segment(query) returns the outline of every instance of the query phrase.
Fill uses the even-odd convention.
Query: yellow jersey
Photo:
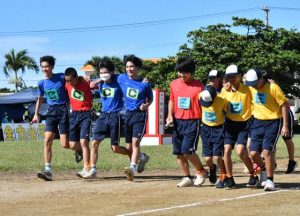
[[[227,104],[223,97],[217,94],[212,105],[208,107],[201,106],[202,110],[202,122],[207,125],[210,126],[218,126],[224,123],[224,112],[226,112],[227,106]]]
[[[227,102],[227,108],[226,117],[231,120],[234,121],[244,121],[248,120],[251,116],[252,114],[251,110],[252,110],[251,106],[252,98],[251,92],[249,88],[243,84],[241,82],[239,88],[235,91],[227,91],[223,88],[221,94]]]
[[[252,87],[250,87],[250,89],[252,94],[253,102],[253,114],[256,119],[263,120],[271,120],[278,119],[282,117],[282,112],[281,107],[284,103],[288,101],[288,100],[284,95],[281,89],[277,84],[273,83],[267,83],[260,89],[256,89]]]

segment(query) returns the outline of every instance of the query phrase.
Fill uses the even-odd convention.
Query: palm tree
[[[39,70],[39,68],[35,61],[32,57],[28,56],[28,51],[25,49],[20,51],[16,53],[14,49],[11,49],[10,53],[5,54],[4,59],[5,57],[4,73],[6,77],[10,77],[10,73],[13,72],[14,76],[9,82],[15,85],[15,92],[18,92],[18,87],[22,87],[24,83],[25,84],[23,79],[18,77],[18,72],[20,69],[23,75],[24,74],[26,68],[29,70],[34,70],[37,74]]]

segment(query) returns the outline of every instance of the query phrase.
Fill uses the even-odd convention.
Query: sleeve
[[[279,105],[281,106],[286,102],[288,102],[288,99],[287,99],[279,86],[275,84],[272,84],[271,87],[271,93],[274,98]]]
[[[173,86],[171,81],[170,88],[170,95],[169,100],[173,102],[174,102],[174,97],[173,90],[172,86]]]
[[[38,92],[38,96],[44,96],[44,90],[43,83],[44,85],[44,80],[40,80],[40,82],[39,80],[37,85],[38,89],[37,87]]]
[[[148,100],[153,101],[153,92],[151,87],[150,82],[146,82],[146,96]]]

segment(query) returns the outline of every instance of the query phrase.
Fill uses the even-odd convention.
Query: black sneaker
[[[289,160],[288,166],[286,171],[285,174],[288,174],[295,173],[295,169],[296,169],[298,163],[294,160]]]
[[[227,178],[224,185],[225,189],[232,189],[236,188],[236,184],[233,177],[227,177]]]
[[[40,171],[42,172],[37,173],[37,177],[46,181],[52,181],[52,173],[47,171]]]
[[[75,154],[75,159],[76,163],[80,163],[78,162],[82,161],[83,157],[82,153],[83,155],[82,151],[76,151]]]
[[[259,184],[259,180],[258,176],[254,175],[256,176],[251,175],[248,183],[246,186],[249,187],[257,187]]]
[[[210,183],[214,185],[217,181],[217,174],[216,176],[217,167],[214,163],[213,165],[213,168],[210,169],[209,175],[209,179]]]

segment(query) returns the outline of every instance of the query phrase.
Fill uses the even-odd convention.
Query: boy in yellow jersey
[[[227,90],[222,90],[221,94],[225,99],[228,103],[228,108],[226,113],[226,117],[224,125],[225,134],[224,137],[224,160],[226,171],[227,178],[225,182],[225,188],[230,189],[235,188],[236,185],[233,177],[231,153],[236,143],[236,150],[237,154],[244,163],[250,172],[250,178],[247,187],[255,187],[259,184],[258,178],[256,175],[259,171],[253,169],[251,160],[249,156],[246,148],[246,144],[248,136],[249,128],[248,120],[251,116],[251,99],[252,101],[251,93],[248,87],[241,83],[241,78],[236,65],[231,65],[226,68],[225,75],[231,85],[231,89]]]
[[[223,126],[224,118],[224,112],[226,109],[226,102],[217,92],[215,87],[209,84],[200,94],[200,100],[202,112],[202,124],[201,128],[202,148],[202,155],[205,159],[207,167],[210,167],[210,171],[209,179],[212,184],[215,184],[217,179],[215,170],[216,170],[215,164],[213,164],[213,159],[218,165],[221,173],[219,182],[216,187],[219,188],[224,188],[224,183],[226,172],[223,159],[222,159],[224,151],[224,130]],[[214,166],[214,169],[211,168]]]
[[[253,102],[253,111],[254,119],[253,128],[251,136],[250,153],[252,158],[262,169],[264,166],[261,156],[261,151],[265,160],[265,166],[267,177],[266,182],[262,182],[265,191],[272,191],[276,189],[273,181],[275,162],[275,153],[276,145],[279,135],[286,136],[289,134],[288,121],[288,112],[289,108],[287,99],[280,88],[277,84],[268,82],[263,76],[262,72],[257,69],[250,69],[246,75],[246,85],[249,86],[252,94]]]

